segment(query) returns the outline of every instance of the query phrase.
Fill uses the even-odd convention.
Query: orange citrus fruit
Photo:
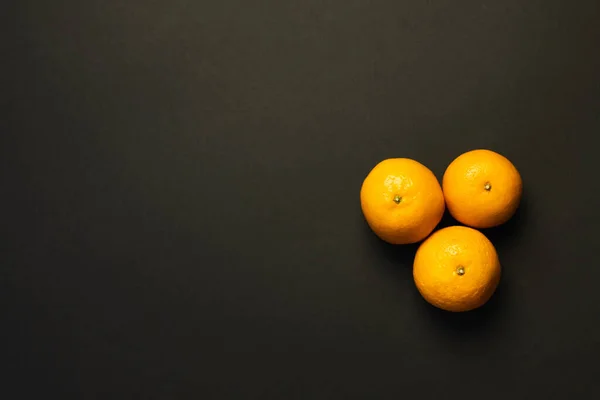
[[[403,244],[414,243],[422,240],[429,235],[440,221],[445,209],[443,193],[436,177],[428,168],[416,161],[405,158],[394,158],[382,161],[373,168],[363,182],[360,194],[362,211],[371,229],[384,241],[394,244]]]
[[[441,309],[455,312],[468,311],[479,307],[486,303],[493,294],[499,282],[501,274],[501,266],[494,246],[482,233],[472,228],[461,226],[452,226],[437,231],[421,244],[416,254],[413,267],[413,277],[418,290],[427,302]]]
[[[473,150],[459,156],[447,167],[443,179],[443,190],[448,210],[455,219],[464,224],[477,228],[490,228],[504,223],[510,219],[518,208],[522,194],[522,182],[520,174],[512,163],[505,157],[495,152],[488,150]]]

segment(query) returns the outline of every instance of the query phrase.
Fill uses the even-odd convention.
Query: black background
[[[598,147],[593,144],[600,131],[600,1],[394,1],[390,0],[216,1],[72,1],[21,1],[2,6],[1,175],[2,223],[0,288],[2,399],[182,399],[504,398],[537,394],[543,398],[599,398],[600,306],[598,251]],[[485,232],[498,248],[504,275],[496,296],[483,308],[468,314],[448,314],[427,306],[413,286],[411,268],[415,246],[386,246],[369,231],[360,211],[358,189],[374,164],[389,156],[419,159],[440,178],[449,162],[464,151],[482,147],[496,150],[511,159],[523,175],[525,194],[521,210],[506,226]]]

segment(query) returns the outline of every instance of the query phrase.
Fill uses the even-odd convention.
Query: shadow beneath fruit
[[[370,245],[378,250],[376,251],[394,265],[403,267],[412,268],[413,263],[416,251],[421,243],[402,245],[393,245],[386,242],[381,239],[371,231],[368,225],[365,229],[365,235],[369,236]],[[400,271],[404,274],[406,271],[403,269]]]
[[[386,242],[381,239],[376,235],[372,231],[365,222],[364,231],[365,240],[373,256],[379,258],[379,262],[374,263],[379,265],[386,275],[398,282],[406,283],[413,280],[412,271],[413,262],[417,250],[420,243],[405,245],[393,245]]]
[[[500,253],[501,249],[509,247],[521,239],[521,235],[523,228],[527,223],[530,216],[527,198],[523,196],[519,207],[511,219],[504,224],[497,227],[484,229],[478,229],[493,243],[495,247]],[[451,226],[466,226],[452,217],[447,209],[441,221],[433,232]],[[501,254],[499,254],[501,259]]]
[[[413,264],[415,255],[420,243],[404,245],[394,245],[378,240],[381,251],[386,259],[393,263],[393,264],[408,268],[411,272]],[[403,274],[407,271],[403,270]]]
[[[511,219],[504,224],[494,228],[482,229],[481,231],[494,245],[499,252],[500,253],[501,249],[509,247],[520,240],[523,227],[526,226],[529,216],[529,207],[527,199],[524,195],[519,207]],[[499,255],[502,261],[502,254]]]
[[[384,258],[387,262],[383,263],[389,271],[397,278],[403,281],[410,279],[412,280],[412,269],[416,252],[423,241],[417,243],[405,245],[393,245],[386,242],[376,236],[365,221],[364,226],[364,233],[370,246],[375,249],[374,253]],[[441,221],[432,233],[442,228],[460,224],[446,211]]]
[[[510,288],[508,275],[512,272],[503,266],[501,280],[495,293],[486,304],[479,308],[471,311],[459,313],[448,312],[432,306],[422,299],[417,290],[415,295],[419,296],[423,314],[426,315],[435,332],[461,349],[466,350],[469,344],[465,339],[476,340],[495,334],[500,331],[514,309],[510,303]],[[498,227],[480,230],[496,247],[502,264],[503,252],[508,249],[521,239],[523,228],[527,223],[529,215],[528,201],[523,197],[519,208],[513,217],[506,223]],[[455,225],[463,225],[446,212],[437,229]]]
[[[454,219],[447,209],[446,210],[440,222],[436,228],[435,227],[434,232],[447,227],[459,225],[463,225],[460,223],[455,219]]]
[[[481,339],[489,335],[497,334],[502,327],[510,313],[509,296],[509,288],[504,279],[502,279],[495,293],[486,304],[479,308],[471,311],[458,313],[445,311],[432,306],[422,299],[418,302],[422,308],[422,313],[428,317],[428,323],[432,325],[433,331],[460,348],[463,346],[468,347],[470,341]],[[420,295],[417,291],[416,295],[420,297]]]
[[[492,242],[498,253],[502,267],[502,275],[501,280],[495,293],[485,305],[472,311],[461,313],[453,313],[444,311],[434,307],[422,300],[423,312],[428,315],[430,324],[434,327],[435,331],[462,351],[468,353],[472,348],[469,341],[476,340],[482,340],[490,336],[497,335],[509,325],[516,312],[515,305],[512,301],[510,282],[514,282],[513,271],[502,263],[504,253],[523,240],[524,229],[530,221],[530,208],[526,197],[524,196],[514,216],[506,223],[497,227],[480,230],[484,235]],[[450,216],[444,219],[451,225],[462,225]],[[469,340],[465,341],[468,336]]]

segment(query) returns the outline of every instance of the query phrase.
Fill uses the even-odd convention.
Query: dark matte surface
[[[231,1],[21,1],[3,9],[1,196],[3,204],[0,283],[2,399],[317,399],[458,398],[496,399],[538,395],[542,398],[600,398],[599,368],[600,346],[600,268],[598,261],[598,148],[594,143],[600,131],[600,3],[596,1]],[[490,304],[471,314],[453,315],[436,311],[420,298],[412,282],[411,265],[415,247],[385,246],[369,231],[360,213],[358,190],[370,168],[386,157],[403,156],[419,159],[439,176],[456,155],[479,146],[505,153],[521,170],[525,187],[524,207],[506,227],[486,232],[496,245],[505,269],[501,286]]]

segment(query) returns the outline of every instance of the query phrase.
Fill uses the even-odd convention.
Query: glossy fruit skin
[[[472,228],[461,226],[452,226],[437,231],[421,244],[416,254],[413,267],[413,277],[418,290],[425,300],[434,306],[447,311],[458,312],[470,311],[483,305],[489,300],[497,288],[501,275],[501,267],[496,250],[491,242],[480,232]]]
[[[416,161],[406,158],[395,158],[382,161],[373,168],[363,182],[360,193],[361,205],[364,216],[371,229],[383,240],[392,244],[406,244],[419,242],[428,236],[441,220],[445,209],[444,199],[440,184],[435,176],[427,167]]]
[[[513,164],[505,157],[495,152],[488,150],[473,150],[459,156],[448,166],[445,172],[442,185],[447,207],[452,216],[458,221],[466,225],[477,228],[488,228],[500,225],[509,220],[515,213],[521,200],[523,187],[521,176]]]

